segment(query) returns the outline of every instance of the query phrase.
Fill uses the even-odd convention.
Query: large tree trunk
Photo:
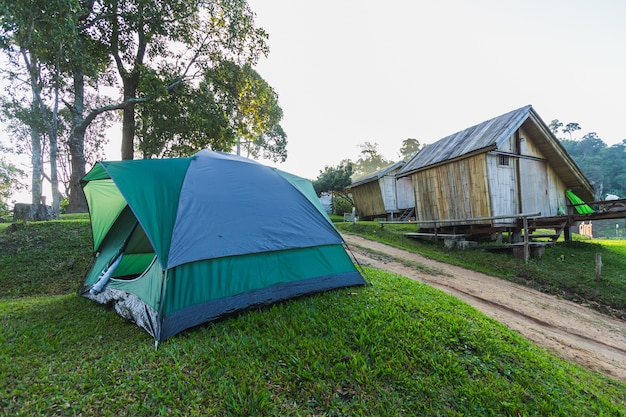
[[[33,124],[30,129],[31,141],[31,163],[32,167],[31,194],[31,205],[28,219],[34,221],[42,220],[39,217],[42,194],[42,153],[41,138],[39,130],[36,124]],[[37,103],[32,103],[31,112],[35,115],[39,115]]]
[[[122,137],[121,152],[122,160],[130,160],[134,159],[134,147],[135,125],[135,104],[130,104],[123,109],[122,128]],[[139,81],[139,71],[135,71],[123,78],[124,94],[124,101],[136,98]]]
[[[135,123],[135,105],[129,105],[123,109],[122,128],[122,135],[121,154],[122,160],[130,160],[134,159],[134,145]]]
[[[52,192],[52,219],[59,219],[60,209],[60,205],[61,195],[59,189],[59,182],[57,164],[58,156],[58,144],[57,140],[56,135],[50,137],[50,177]]]
[[[86,126],[84,126],[84,76],[81,68],[75,68],[73,77],[74,83],[74,99],[72,115],[72,129],[69,144],[70,157],[71,161],[70,190],[68,198],[69,201],[67,211],[71,213],[84,212],[88,212],[88,206],[81,186],[80,181],[86,173],[86,163],[84,153],[84,141]]]
[[[71,156],[70,195],[69,193],[67,212],[72,213],[80,213],[88,211],[88,205],[80,184],[80,181],[86,173],[86,164],[84,156],[84,129],[74,129],[69,142],[69,148]]]
[[[61,194],[59,190],[59,178],[57,165],[58,157],[58,114],[59,100],[60,78],[60,65],[58,59],[55,71],[54,103],[52,115],[52,119],[47,125],[49,132],[50,147],[49,151],[50,161],[50,178],[52,193],[52,210],[51,215],[52,219],[59,219],[60,213]]]
[[[38,63],[36,58],[30,57],[25,49],[20,50],[28,68],[30,80],[32,96],[32,104],[30,110],[33,121],[30,126],[31,144],[31,154],[32,176],[31,186],[32,188],[30,213],[29,214],[29,220],[37,221],[42,220],[39,217],[42,193],[42,187],[43,167],[41,135],[40,129],[37,120],[41,120],[39,116],[39,106],[38,81],[39,77],[38,70]]]

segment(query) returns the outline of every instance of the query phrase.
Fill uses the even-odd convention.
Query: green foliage
[[[323,171],[321,171],[317,179],[313,181],[313,188],[319,197],[322,193],[330,193],[334,192],[345,193],[345,190],[352,182],[351,178],[354,167],[353,163],[349,160],[344,160],[337,167],[325,166]]]
[[[28,68],[32,87],[41,89],[48,107],[53,108],[54,88],[59,88],[71,113],[71,127],[65,129],[66,137],[72,132],[72,139],[58,142],[70,145],[71,165],[64,154],[60,161],[75,171],[65,177],[71,188],[68,193],[72,210],[80,207],[78,183],[85,169],[85,132],[93,133],[86,138],[101,139],[95,132],[100,129],[86,130],[104,113],[121,110],[123,114],[123,157],[132,157],[136,144],[145,157],[169,155],[186,155],[205,147],[220,150],[231,150],[237,139],[244,139],[250,155],[262,155],[278,161],[286,158],[286,135],[279,123],[282,117],[276,93],[252,68],[260,56],[268,53],[265,31],[255,26],[253,13],[245,0],[196,1],[178,0],[107,0],[85,1],[77,0],[20,2],[0,0],[0,46],[13,65],[30,57],[32,65]],[[41,127],[60,126],[59,119],[44,123],[34,120],[37,112],[22,104],[24,97],[31,97],[20,78],[16,95],[21,108],[29,108],[29,124],[24,117],[19,127],[22,138],[29,138],[31,131],[62,133]],[[117,79],[122,79],[123,98],[115,103],[86,97],[85,85],[94,86],[93,91],[103,91],[98,87],[120,87]],[[221,67],[235,65],[238,79],[237,89],[224,91],[210,87],[218,84],[215,75]],[[225,108],[219,99],[234,92],[236,107]],[[135,120],[135,109],[154,100],[160,100],[140,112]],[[135,126],[139,128],[140,144],[134,142]],[[13,78],[18,75],[12,67],[7,76]]]
[[[128,159],[133,158],[135,106],[163,97],[168,100],[179,91],[178,87],[182,83],[188,84],[182,91],[192,91],[200,81],[210,85],[214,82],[206,80],[222,66],[236,61],[238,70],[249,68],[267,51],[265,31],[254,26],[254,15],[245,0],[223,0],[210,2],[178,0],[128,1],[113,0],[104,2],[98,7],[94,17],[101,30],[97,32],[95,38],[105,44],[123,82],[124,98],[122,109],[124,113],[123,120],[122,157]],[[154,145],[163,142],[163,134],[151,138],[151,133],[165,130],[164,125],[152,129],[159,114],[149,114],[155,110],[171,109],[162,103],[161,105],[146,107],[139,116],[144,119],[142,135],[144,154],[158,154],[172,152],[178,147],[170,142],[157,149]],[[254,88],[249,91],[238,90],[241,108],[249,104],[251,95],[260,100],[254,103],[254,109],[265,116],[266,108],[261,105],[261,99],[268,100],[270,89],[255,72],[247,72],[257,76]],[[179,139],[186,141],[185,133],[190,131],[198,135],[197,125],[218,121],[218,125],[209,130],[213,133],[220,130],[222,121],[212,109],[206,114],[192,105],[189,117],[195,122],[193,128],[175,132]],[[273,123],[269,126],[264,126],[262,134],[254,137],[270,153],[284,151],[279,142],[285,139],[284,132]],[[231,123],[230,127],[237,135],[243,125],[261,126],[261,116],[246,125],[245,121],[232,119],[228,113],[224,116]],[[218,138],[213,134],[208,138],[202,136],[203,141],[213,141],[234,140],[224,131]],[[220,101],[217,95],[207,96],[205,91],[200,91],[200,96],[209,97],[209,105]],[[177,102],[185,115],[187,102],[184,95]],[[191,143],[184,143],[179,148],[188,149]],[[198,120],[198,116],[208,116],[207,121]],[[244,115],[249,116],[252,110],[245,108]],[[166,113],[170,118],[173,113]]]
[[[144,158],[186,156],[206,148],[221,151],[231,151],[240,141],[249,156],[285,161],[286,155],[286,135],[280,125],[282,114],[277,95],[250,65],[238,65],[232,62],[221,62],[216,68],[206,70],[204,77],[198,85],[182,81],[164,91],[160,80],[164,78],[175,78],[176,74],[144,76],[140,89],[143,94],[159,94],[157,98],[147,102],[138,108],[137,136],[139,143],[138,147]]]
[[[225,116],[224,112],[216,102],[212,91],[206,83],[202,83],[196,88],[186,83],[180,83],[169,94],[144,104],[138,110],[137,137],[139,143],[138,147],[144,158],[175,157],[188,156],[204,148],[208,148],[218,151],[227,151],[231,149],[236,139],[235,134]]]
[[[67,197],[63,197],[60,203],[60,212],[61,214],[65,214],[67,212],[67,208],[69,204],[69,201]]]
[[[354,205],[351,199],[346,198],[342,195],[338,194],[333,197],[332,202],[332,210],[333,214],[339,215],[343,216],[344,213],[351,213]]]
[[[322,193],[327,193],[332,195],[332,199],[331,204],[333,213],[337,215],[342,215],[351,212],[354,204],[351,194],[347,192],[346,188],[352,183],[351,177],[353,170],[353,163],[349,160],[344,160],[336,167],[326,166],[315,181],[311,184],[319,197]]]
[[[225,60],[205,74],[205,82],[212,86],[213,93],[230,123],[239,141],[238,146],[242,146],[247,154],[256,158],[262,155],[266,159],[284,162],[287,157],[286,142],[286,135],[280,124],[283,114],[278,102],[278,95],[274,90],[249,64],[241,65]]]
[[[557,119],[554,119],[550,122],[549,127],[550,130],[555,136],[558,135],[559,130],[563,125],[564,124]]]
[[[623,198],[626,196],[626,138],[620,143],[608,147],[595,132],[590,132],[578,139],[573,138],[572,134],[581,129],[580,124],[571,122],[566,125],[561,132],[569,134],[569,139],[559,138],[561,144],[594,187],[596,192],[596,199],[603,200],[607,193],[615,194]],[[555,135],[563,124],[555,119],[550,123],[550,128]]]
[[[599,200],[603,199],[608,192],[622,197],[626,196],[626,138],[622,143],[613,145],[609,147],[597,136],[595,132],[587,133],[581,140],[561,140],[561,143],[585,175],[592,183],[596,190],[596,196]]]
[[[409,161],[414,156],[418,153],[421,148],[420,142],[417,139],[409,138],[402,141],[402,146],[399,153],[400,158],[404,161]]]
[[[378,151],[378,144],[366,141],[358,146],[361,148],[360,156],[355,163],[354,175],[358,177],[374,172],[393,163],[393,161],[386,160]]]
[[[109,61],[100,44],[91,42],[87,32],[93,33],[93,25],[85,21],[90,14],[88,9],[95,3],[76,0],[48,1],[44,0],[22,1],[0,0],[2,20],[0,35],[5,41],[2,51],[7,59],[8,65],[2,75],[4,81],[8,83],[7,100],[2,104],[8,115],[12,141],[16,144],[17,152],[32,154],[32,192],[34,201],[40,199],[43,161],[50,160],[49,177],[53,187],[53,206],[56,210],[59,201],[58,182],[65,182],[66,190],[71,187],[79,187],[78,180],[70,182],[69,166],[76,167],[77,160],[82,162],[84,172],[85,156],[82,152],[86,144],[68,140],[70,132],[85,131],[72,129],[77,115],[82,114],[84,102],[75,107],[68,104],[70,98],[80,87],[68,88],[68,84],[82,77],[89,76],[98,81],[101,72],[105,72]],[[64,115],[61,106],[60,96],[65,96],[67,107],[73,111]],[[75,159],[69,164],[72,142],[81,152],[72,155]],[[83,194],[78,190],[74,189],[74,195]],[[100,136],[95,133],[92,138]]]
[[[6,161],[3,157],[0,157],[0,217],[5,217],[9,215],[10,211],[9,205],[12,194],[23,187],[22,181],[25,176],[24,172],[11,163]],[[1,146],[0,147],[0,151],[3,150]]]
[[[565,133],[569,134],[571,140],[572,137],[572,133],[576,131],[581,130],[581,128],[579,124],[574,122],[570,122],[569,124],[568,122],[562,130],[563,133]]]

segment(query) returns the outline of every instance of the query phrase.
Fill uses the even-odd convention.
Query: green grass
[[[366,268],[369,286],[338,290],[294,300],[186,331],[164,342],[155,350],[150,335],[106,308],[62,289],[80,285],[82,272],[62,274],[65,284],[48,286],[49,295],[33,284],[16,290],[6,289],[0,299],[0,415],[87,415],[338,416],[535,416],[625,416],[626,385],[557,359],[466,304],[435,289],[400,276]],[[53,233],[49,228],[74,228],[72,223],[30,223],[22,232],[43,242],[24,251],[51,248],[62,260],[76,255],[70,245],[57,247],[49,238],[56,239],[68,232]],[[14,249],[17,232],[1,243],[0,276],[3,286],[19,285],[19,279],[4,265],[13,261],[3,253],[6,246]],[[52,278],[45,267],[34,261],[30,279],[44,283]],[[88,239],[89,227],[84,219],[82,233]],[[90,246],[83,249],[89,259]]]
[[[54,295],[65,294],[77,290],[90,266],[92,243],[88,217],[84,215],[72,215],[69,220],[31,223],[21,227],[11,234],[3,233],[0,229],[0,297],[17,297],[29,295]],[[3,225],[5,229],[9,225]]]
[[[496,253],[479,250],[450,250],[441,245],[426,241],[407,238],[404,233],[416,231],[416,225],[405,225],[389,224],[381,228],[379,224],[374,222],[360,222],[356,224],[337,222],[336,226],[343,232],[356,234],[413,251],[437,260],[461,266],[515,282],[535,289],[586,305],[607,314],[626,319],[626,280],[623,275],[626,270],[626,240],[576,240],[569,242],[561,242],[547,247],[543,256],[539,258],[532,258],[527,264],[508,253]],[[596,252],[601,254],[603,263],[601,279],[596,281],[595,272]]]

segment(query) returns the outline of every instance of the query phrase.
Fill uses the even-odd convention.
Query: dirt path
[[[577,363],[586,368],[626,382],[626,322],[606,316],[585,307],[503,280],[462,268],[435,261],[417,254],[356,236],[344,234],[344,238],[360,264],[396,273],[423,282],[465,301],[484,313],[523,335],[529,340],[562,358]],[[407,265],[406,261],[421,264],[441,273],[437,275],[429,275]]]

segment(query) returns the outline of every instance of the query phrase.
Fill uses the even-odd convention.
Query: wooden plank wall
[[[530,211],[542,212],[542,216],[554,216],[558,215],[558,208],[560,204],[564,209],[567,206],[565,192],[567,188],[554,169],[550,164],[549,160],[540,150],[537,146],[532,137],[526,129],[520,128],[520,136],[522,137],[521,146],[521,151],[522,155],[540,158],[546,161],[543,167],[538,164],[522,164],[522,166],[527,165],[526,170],[522,168],[521,174],[526,177],[540,175],[545,178],[546,184],[545,183],[546,190],[527,190],[528,193],[536,193],[529,199],[534,200],[535,207]],[[526,194],[523,198],[529,198]],[[523,211],[527,211],[525,207]]]
[[[397,212],[398,208],[396,196],[396,179],[392,176],[385,176],[379,180],[379,184],[381,189],[384,207],[386,213],[393,212]]]
[[[485,153],[454,161],[415,173],[411,176],[415,193],[417,219],[423,221],[432,220],[474,218],[500,216],[521,212],[540,212],[542,216],[557,216],[559,206],[565,208],[567,204],[565,195],[566,187],[564,183],[526,130],[520,129],[520,156],[516,156],[515,134],[499,146],[498,151],[509,155],[509,166],[499,165],[499,153]],[[498,224],[513,223],[516,219],[501,219]]]
[[[402,210],[416,207],[415,206],[415,192],[410,175],[409,177],[404,177],[397,179],[396,183],[397,201],[398,209]]]
[[[488,179],[491,192],[492,216],[502,216],[519,212],[517,182],[517,158],[510,157],[508,166],[499,165],[499,155],[489,153],[486,158],[487,164]],[[509,219],[500,219],[496,224],[502,224],[515,223],[516,219],[513,218]]]
[[[532,138],[525,129],[520,129],[520,146],[521,156],[510,155],[508,166],[499,165],[499,157],[497,153],[488,153],[487,158],[487,165],[488,179],[491,192],[492,215],[497,216],[520,212],[539,212],[544,216],[557,216],[559,205],[566,208],[565,195],[566,187],[546,158],[536,145]],[[513,135],[497,150],[511,154],[515,152],[515,135]],[[509,219],[496,222],[500,224],[516,221],[514,219]],[[522,178],[518,179],[518,171]]]
[[[552,167],[548,164],[548,196],[549,204],[545,216],[554,216],[559,215],[558,210],[559,206],[567,212],[567,198],[565,193],[567,188],[563,181],[556,173]]]
[[[380,186],[378,181],[372,181],[372,182],[360,185],[351,189],[351,191],[357,211],[357,212],[360,217],[368,217],[382,215],[386,215],[386,213],[381,191]]]
[[[422,221],[431,220],[488,217],[492,216],[487,172],[486,153],[473,156],[414,173],[412,177],[415,188],[417,219]]]

